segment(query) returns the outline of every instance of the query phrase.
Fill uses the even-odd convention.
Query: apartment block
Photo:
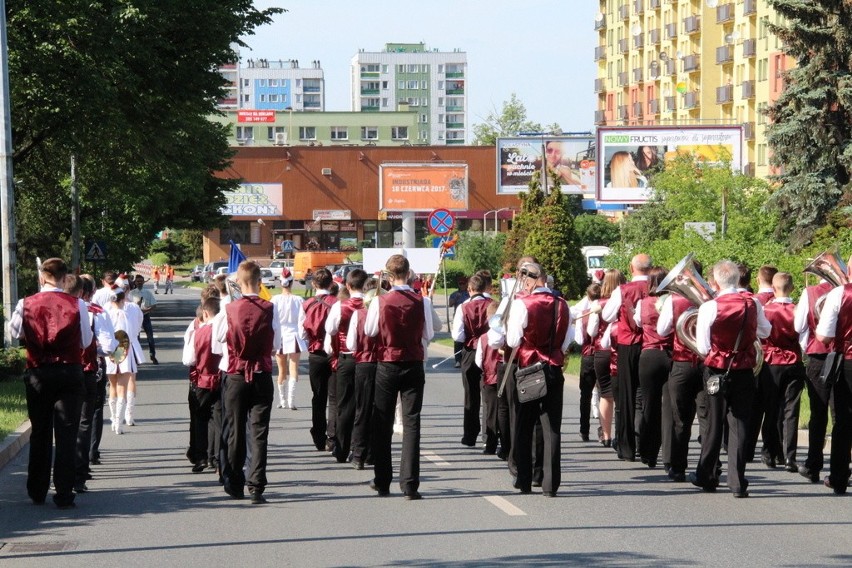
[[[466,83],[467,77],[467,62],[466,53],[457,49],[451,52],[443,52],[436,49],[430,50],[422,43],[388,43],[383,51],[377,52],[360,51],[351,59],[351,110],[365,112],[395,112],[403,105],[418,114],[417,144],[448,145],[464,145],[469,126]]]
[[[601,0],[594,24],[598,39],[594,54],[599,67],[594,87],[599,99],[594,121],[598,125],[740,125],[744,127],[748,173],[761,177],[769,175],[765,109],[783,90],[783,71],[793,63],[782,53],[780,40],[769,32],[768,23],[780,21],[766,0]]]

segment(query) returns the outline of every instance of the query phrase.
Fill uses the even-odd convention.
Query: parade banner
[[[380,210],[403,211],[429,211],[441,208],[451,210],[466,210],[468,206],[468,164],[425,164],[389,163],[380,165],[379,180]]]
[[[667,163],[682,155],[692,156],[698,164],[713,166],[728,164],[735,171],[742,171],[744,158],[743,145],[743,132],[741,126],[718,126],[714,127],[632,127],[628,128],[602,127],[598,129],[597,147],[600,166],[597,177],[597,201],[607,203],[643,203],[652,196],[653,190],[648,181],[655,171],[661,171]]]
[[[515,194],[527,191],[534,172],[542,170],[542,161],[546,159],[549,171],[559,174],[562,194],[581,194],[590,198],[594,197],[595,181],[594,137],[590,136],[574,137],[531,137],[500,138],[497,142],[497,195]]]

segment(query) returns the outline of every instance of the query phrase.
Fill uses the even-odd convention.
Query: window
[[[408,89],[417,89],[418,87],[418,81],[414,80],[410,81],[408,81],[407,86]]]
[[[387,64],[383,64],[385,65],[382,65],[382,73],[387,74],[389,71],[389,67]]]
[[[429,137],[429,133],[428,130],[421,130],[419,133],[419,139],[422,141],[428,141]]]
[[[262,102],[267,102],[267,95],[265,94],[260,94],[259,97],[259,101]]]
[[[269,86],[272,87],[278,87],[279,83],[279,80],[277,79],[270,79],[269,82]]]
[[[251,222],[247,221],[231,221],[227,229],[220,230],[219,239],[221,244],[227,245],[232,240],[236,243],[247,243],[251,242]]]
[[[296,79],[296,86],[297,88],[301,87],[301,79]]]
[[[382,81],[382,85],[381,88],[385,90],[387,90],[389,87],[389,82],[387,81]]]
[[[279,102],[279,95],[277,94],[270,94],[269,97],[269,102],[273,102],[275,103]]]
[[[398,89],[402,90],[406,88],[406,82],[402,80],[401,80],[399,81],[398,82]]]
[[[420,122],[423,123],[428,123],[428,114],[421,114],[420,117]]]
[[[419,106],[419,99],[415,97],[408,97],[407,99],[407,103],[411,106]]]
[[[406,67],[405,65],[401,64],[397,66],[397,72],[400,73],[405,73]]]
[[[299,136],[300,140],[316,140],[316,127],[310,126],[299,126]]]
[[[429,106],[429,99],[425,97],[421,99],[421,106]]]
[[[382,98],[382,106],[383,108],[387,108],[389,104],[389,100],[387,97],[383,97],[385,98]]]
[[[330,129],[330,140],[348,140],[348,131],[347,127],[332,126]]]
[[[438,105],[439,107],[443,107],[444,105],[444,99],[443,97],[439,97],[438,100]]]
[[[243,79],[243,87],[249,87],[250,85],[250,80],[248,79]]]
[[[767,77],[768,59],[762,59],[758,61],[758,81],[766,81]]]
[[[361,140],[378,140],[378,127],[368,127],[366,126],[361,128]]]
[[[438,87],[436,87],[440,90],[444,90],[444,81],[438,81]]]
[[[274,140],[276,134],[286,134],[286,127],[282,126],[272,126],[267,128],[267,140]]]
[[[438,117],[437,120],[438,124],[443,124],[444,122],[444,115],[442,114],[438,114],[437,117]]]
[[[420,82],[420,88],[424,90],[429,88],[428,87],[427,81],[424,80]]]
[[[239,140],[253,140],[254,136],[253,135],[253,126],[236,126],[236,138]]]
[[[758,144],[757,150],[758,166],[766,166],[766,144]]]
[[[757,123],[761,125],[766,124],[766,117],[767,103],[763,102],[758,104],[757,111]]]
[[[439,74],[444,73],[444,66],[443,64],[439,64],[438,67],[438,71],[437,71]]]
[[[259,79],[258,81],[258,85],[261,87],[265,87],[268,86],[268,82],[267,79]]]
[[[418,73],[419,71],[419,65],[417,64],[408,64],[406,70],[409,73]]]
[[[400,126],[398,127],[392,127],[392,139],[397,140],[408,140],[408,126]]]
[[[250,100],[250,95],[246,94],[242,95],[242,97],[243,103],[248,103]]]

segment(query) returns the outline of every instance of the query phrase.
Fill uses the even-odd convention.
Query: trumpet
[[[113,352],[107,355],[108,357],[114,364],[119,365],[126,359],[130,350],[130,339],[125,330],[116,330],[114,334],[115,339],[118,341],[118,345]]]
[[[510,310],[514,298],[517,293],[523,286],[530,275],[529,271],[533,266],[529,263],[523,263],[518,271],[520,277],[516,278],[514,284],[502,311],[499,311],[489,318],[488,323],[489,327],[497,333],[504,335],[506,330],[505,326]]]

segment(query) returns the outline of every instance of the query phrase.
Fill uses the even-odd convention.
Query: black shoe
[[[351,462],[354,469],[357,470],[364,470],[364,462],[360,460],[354,460]]]
[[[330,453],[334,453],[335,447],[335,441],[332,439],[327,439],[325,442],[324,446],[325,450],[326,451]]]
[[[84,481],[83,483],[76,483],[73,488],[74,493],[84,493],[88,492],[88,488]]]
[[[89,463],[91,464],[89,465],[101,465],[102,461],[98,458],[91,458]]]
[[[155,365],[158,365],[159,363],[157,359],[154,355],[151,355],[150,360],[151,358],[151,363]]]
[[[379,488],[376,484],[374,480],[369,483],[369,487],[373,490],[377,492],[378,496],[383,497],[391,495],[389,489],[385,488]]]
[[[63,510],[67,510],[76,508],[76,505],[74,501],[65,501],[61,502],[55,502],[57,509]]]
[[[461,444],[468,447],[474,447],[476,444],[475,438],[474,440],[472,440],[463,437],[461,440]]]
[[[762,463],[771,469],[775,469],[777,466],[775,459],[771,457],[766,456],[762,456],[761,459]]]
[[[586,442],[587,442],[590,440],[589,435],[588,433],[582,433],[581,431],[580,435],[581,441]]]
[[[507,461],[509,453],[501,449],[501,450],[496,454],[499,459],[503,461]]]
[[[613,443],[613,440],[611,439],[603,439],[601,442],[602,446],[607,448],[611,448]]]
[[[513,475],[511,478],[512,487],[519,490],[523,494],[530,494],[532,491],[530,485],[521,485],[518,481],[517,477]]]
[[[733,497],[736,498],[745,498],[749,497],[749,494],[747,490],[741,490],[743,491],[733,492]]]
[[[224,491],[230,496],[235,499],[242,499],[245,497],[243,488],[239,488],[239,490],[230,486],[229,484],[225,483],[224,486]]]
[[[802,476],[808,479],[812,483],[818,483],[820,478],[819,476],[820,472],[818,471],[813,471],[805,465],[801,465],[798,469],[798,473]]]
[[[551,498],[556,497],[556,492],[554,491],[543,491],[543,496],[546,497]]]
[[[799,468],[797,463],[794,461],[788,461],[785,465],[785,470],[790,473],[797,473]]]
[[[205,462],[200,462],[192,467],[191,471],[193,472],[191,473],[202,473],[207,467],[207,463]]]
[[[496,448],[494,449],[490,449],[486,447],[486,448],[483,449],[482,453],[485,455],[495,455],[496,453]]]
[[[266,498],[264,498],[262,492],[250,492],[251,502],[252,505],[257,505],[264,504],[268,502]]]
[[[44,505],[46,500],[44,497],[40,498],[34,498],[30,497],[34,505],[38,505],[39,506]]]
[[[93,478],[92,474],[90,473],[88,473],[84,475],[86,481],[87,480],[92,480]]]
[[[406,500],[412,501],[417,500],[421,500],[422,496],[418,491],[414,490],[412,491],[407,491],[404,495]]]
[[[824,477],[824,483],[825,487],[830,488],[838,495],[842,495],[846,494],[848,485],[848,481],[843,484],[833,484],[831,480],[830,476]]]
[[[688,476],[688,480],[695,486],[700,488],[706,492],[715,492],[717,487],[717,483],[709,483],[701,482],[698,478],[697,473],[691,472]]]
[[[678,472],[670,470],[668,477],[674,482],[681,483],[686,481],[686,476],[684,472]]]

